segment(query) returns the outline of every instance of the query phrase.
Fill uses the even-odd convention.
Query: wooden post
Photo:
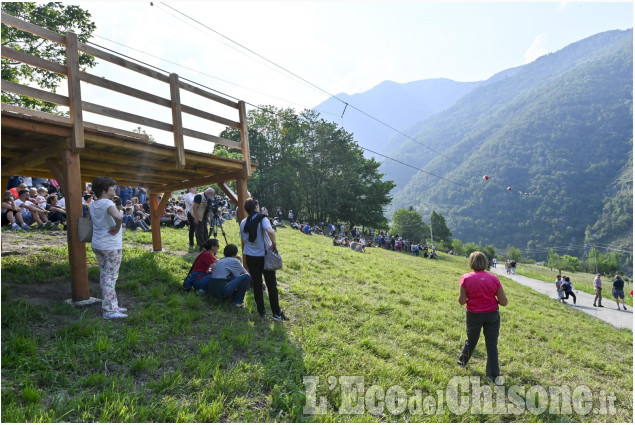
[[[245,177],[248,178],[252,175],[248,132],[247,123],[247,116],[246,105],[244,101],[238,101],[240,123],[241,141],[241,147],[243,156],[244,172]]]
[[[237,214],[238,220],[239,222],[246,218],[247,214],[244,208],[245,201],[248,199],[247,180],[244,178],[240,178],[236,180],[237,185],[237,199],[238,197]]]
[[[154,193],[148,194],[149,200],[151,220],[151,229],[152,235],[153,251],[162,251],[161,237],[160,228],[160,212],[159,207],[158,194]]]
[[[72,125],[72,131],[70,139],[71,147],[74,152],[85,147],[83,121],[82,107],[81,88],[79,74],[79,56],[77,35],[69,31],[66,35],[66,52],[68,91],[70,114],[70,121]]]
[[[86,254],[86,246],[84,242],[79,241],[78,234],[78,218],[82,216],[82,184],[80,170],[80,163],[79,154],[68,149],[63,151],[63,172],[65,179],[66,186],[65,191],[67,223],[67,238],[69,254],[69,261],[71,272],[71,287],[72,299],[74,302],[86,300],[90,298]]]
[[[169,75],[171,99],[171,104],[173,123],[174,144],[176,148],[176,169],[184,169],[186,162],[185,157],[183,131],[179,84],[179,78],[177,74],[173,73]]]

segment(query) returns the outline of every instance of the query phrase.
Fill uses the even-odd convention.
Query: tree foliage
[[[252,195],[271,211],[277,207],[294,211],[296,217],[314,223],[343,221],[355,225],[387,228],[387,222],[382,210],[391,200],[389,193],[395,185],[390,181],[383,181],[383,176],[378,170],[380,164],[373,159],[365,159],[352,134],[335,125],[319,118],[316,112],[307,110],[298,115],[293,109],[281,109],[270,106],[248,112],[248,130],[251,155],[259,167],[247,184]],[[238,129],[227,128],[220,136],[234,140],[241,140]],[[232,153],[221,147],[224,152]]]
[[[451,245],[452,234],[446,223],[445,218],[440,214],[433,210],[430,217],[430,224],[435,244],[438,243],[446,247]]]
[[[392,218],[392,224],[391,233],[400,235],[405,239],[417,242],[423,242],[429,233],[429,228],[423,221],[421,214],[411,206],[407,209],[403,208],[396,211]]]
[[[71,5],[64,5],[59,2],[52,2],[41,4],[30,2],[3,2],[1,7],[3,12],[20,18],[34,24],[58,33],[75,32],[80,42],[87,42],[96,27],[90,18],[89,12],[77,6]],[[2,24],[2,45],[60,64],[65,64],[65,46],[6,25]],[[55,94],[60,83],[65,77],[56,73],[9,60],[3,57],[1,76],[3,80],[29,85],[34,84],[41,88]],[[47,102],[3,92],[2,97],[2,102],[53,113],[58,112],[57,105]],[[80,69],[85,70],[96,65],[95,57],[85,54],[80,54],[79,59]]]

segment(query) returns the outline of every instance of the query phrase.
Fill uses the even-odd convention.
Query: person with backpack
[[[624,298],[625,298],[624,291],[624,282],[619,275],[616,275],[613,283],[612,294],[616,301],[617,305],[617,309],[620,310],[619,302],[618,298],[621,298],[622,302],[622,306],[624,310],[626,310]],[[632,290],[631,293],[632,296]]]
[[[564,292],[565,296],[561,299],[569,299],[570,294],[573,298],[573,303],[576,304],[576,297],[574,293],[573,292],[573,287],[569,277],[565,276],[563,277],[564,281],[561,285],[561,290]]]

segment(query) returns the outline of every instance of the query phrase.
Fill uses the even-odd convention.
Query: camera
[[[210,210],[215,217],[219,217],[219,211],[220,209],[228,206],[228,203],[226,199],[219,196],[215,196],[212,198],[208,198],[209,206]]]

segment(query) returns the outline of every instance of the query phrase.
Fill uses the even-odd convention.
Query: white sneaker
[[[28,225],[25,223],[23,223],[21,227],[24,230],[32,230],[32,228]]]
[[[128,311],[128,309],[127,308],[119,307],[118,307],[117,311],[121,313],[124,313]]]
[[[118,311],[115,311],[111,312],[107,312],[103,314],[103,318],[106,319],[108,319],[125,318],[129,316],[126,314],[124,314]]]
[[[12,227],[13,230],[22,231],[22,229],[17,223],[13,223],[11,227]]]

